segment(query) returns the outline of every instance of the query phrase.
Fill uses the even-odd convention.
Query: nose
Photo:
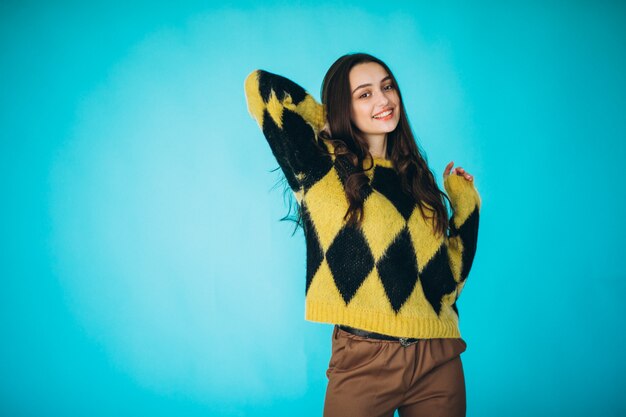
[[[389,102],[389,98],[387,96],[384,92],[379,93],[378,104],[382,107],[386,106]]]

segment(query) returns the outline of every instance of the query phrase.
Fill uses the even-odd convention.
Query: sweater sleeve
[[[450,264],[457,285],[456,300],[461,293],[472,265],[477,247],[477,243],[479,220],[479,213],[481,205],[481,199],[473,181],[468,181],[462,176],[455,174],[449,174],[443,182],[452,206],[453,212],[450,222],[450,231],[446,241]]]
[[[327,164],[329,159],[324,157],[321,153],[322,149],[317,141],[317,135],[324,126],[326,121],[325,109],[303,87],[284,77],[262,70],[254,70],[246,77],[244,85],[248,109],[252,117],[256,120],[292,190],[296,192],[302,187],[305,179],[310,178],[313,171],[319,171],[320,164]]]

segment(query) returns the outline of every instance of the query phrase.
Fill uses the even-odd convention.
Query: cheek
[[[402,104],[401,104],[399,99],[396,96],[395,101],[396,107],[396,111],[394,112],[396,117],[398,118],[400,117],[400,113],[402,109]]]
[[[353,106],[353,119],[357,124],[361,124],[366,123],[369,119],[369,110],[368,110],[363,106],[362,106],[357,105]]]

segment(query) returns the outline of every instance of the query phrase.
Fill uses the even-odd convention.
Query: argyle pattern
[[[302,210],[306,250],[305,320],[346,325],[395,336],[424,338],[461,337],[458,325],[459,314],[456,302],[464,286],[475,256],[481,200],[474,183],[452,173],[445,179],[444,186],[452,204],[449,233],[445,236],[435,236],[431,222],[424,219],[416,203],[401,188],[400,179],[390,160],[376,158],[363,162],[369,182],[363,190],[364,215],[361,227],[349,226],[343,218],[349,205],[344,189],[345,181],[356,168],[344,158],[324,154],[321,150],[332,151],[332,143],[318,136],[326,120],[323,106],[300,86],[287,78],[262,70],[255,70],[247,76],[244,87],[249,111],[258,123]]]

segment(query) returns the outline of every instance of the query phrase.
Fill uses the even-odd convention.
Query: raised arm
[[[460,175],[450,174],[444,181],[444,186],[450,199],[453,211],[450,221],[450,232],[446,240],[451,269],[457,285],[457,299],[462,291],[473,262],[477,247],[478,230],[481,199],[472,181],[468,181]]]
[[[268,143],[292,190],[296,192],[303,186],[316,180],[320,173],[327,169],[331,165],[330,157],[322,154],[322,150],[317,142],[317,135],[324,126],[326,119],[323,106],[299,85],[285,77],[262,70],[254,70],[247,76],[244,87],[249,111],[261,128]]]

